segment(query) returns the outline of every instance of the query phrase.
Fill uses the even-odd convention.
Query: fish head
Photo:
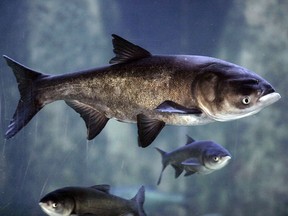
[[[208,169],[213,170],[217,170],[222,168],[227,165],[231,158],[231,154],[224,148],[221,146],[213,142],[210,143],[212,144],[208,146],[210,147],[203,151],[202,159],[204,166]]]
[[[281,98],[280,94],[275,92],[275,91],[271,84],[257,74],[239,66],[229,63],[221,63],[223,62],[209,65],[198,76],[194,94],[196,96],[199,107],[211,118],[217,121],[228,121],[237,119],[252,115],[258,112],[267,106],[277,101]]]
[[[73,198],[69,197],[68,195],[62,194],[56,191],[55,191],[48,194],[40,200],[39,204],[41,208],[47,215],[52,216],[66,216],[71,215],[75,207],[75,203]]]

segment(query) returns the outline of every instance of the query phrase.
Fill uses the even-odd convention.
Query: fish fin
[[[206,175],[211,173],[216,170],[207,169],[206,167],[202,166],[197,166],[199,167],[194,167],[194,168],[189,167],[189,170],[186,170],[186,172],[185,176],[188,176],[193,174],[196,173],[204,175]],[[194,169],[195,168],[195,171]]]
[[[161,154],[162,158],[163,158],[166,153],[166,152],[156,147],[154,148]]]
[[[190,158],[186,160],[181,163],[184,167],[184,169],[185,169],[187,173],[186,172],[185,176],[193,174],[202,170],[203,169],[203,165],[201,164],[197,158]]]
[[[9,67],[11,67],[13,71],[17,81],[20,94],[20,99],[17,106],[16,110],[6,132],[5,137],[8,139],[12,137],[26,125],[33,117],[44,105],[37,101],[35,97],[34,91],[34,82],[39,79],[44,78],[42,77],[48,76],[32,70],[24,66],[5,55],[2,57],[4,57]]]
[[[190,144],[196,141],[191,137],[188,135],[186,135],[187,138],[186,145]]]
[[[65,101],[67,105],[74,109],[77,113],[79,113],[85,122],[87,129],[87,139],[90,140],[94,138],[100,133],[107,123],[109,119],[103,114],[89,105],[82,103],[76,100],[73,100],[69,101]]]
[[[165,122],[156,119],[152,119],[148,117],[143,114],[138,114],[137,116],[138,136],[138,144],[139,146],[144,148],[150,145],[154,140],[163,128],[165,126]]]
[[[156,110],[160,112],[169,113],[187,114],[194,114],[198,115],[202,114],[202,111],[200,109],[196,108],[188,108],[181,105],[172,101],[168,100],[166,100],[157,107]]]
[[[110,193],[110,185],[104,184],[102,185],[96,185],[89,187],[91,188],[108,194]]]
[[[175,170],[175,178],[177,178],[181,175],[183,171],[183,167],[180,167],[176,165],[172,164],[172,166]]]
[[[166,156],[164,155],[168,154],[164,151],[156,147],[154,148],[161,154],[162,162],[162,169],[160,175],[158,179],[157,184],[158,185],[161,183],[162,177],[163,172],[168,165],[169,163],[169,161],[168,161]]]
[[[194,174],[197,172],[191,171],[185,171],[187,172],[183,175],[186,177]]]
[[[181,164],[185,166],[202,166],[197,158],[191,158],[184,160]]]
[[[160,185],[162,178],[163,172],[165,168],[163,165],[161,172],[160,173],[159,179],[158,177],[157,185]]]
[[[116,56],[109,61],[110,64],[121,63],[125,63],[144,58],[152,56],[151,55],[151,53],[144,49],[126,40],[119,36],[118,35],[112,34],[113,40],[112,38],[113,48],[114,46],[113,52],[114,52]]]
[[[138,211],[139,216],[146,216],[146,214],[143,207],[145,200],[145,187],[143,186],[141,186],[137,193],[131,200],[135,202],[136,202],[136,204]]]

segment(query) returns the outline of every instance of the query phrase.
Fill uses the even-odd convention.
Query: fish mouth
[[[223,159],[223,161],[228,162],[232,157],[229,155],[222,157]]]
[[[41,202],[39,202],[39,204],[41,208],[44,207],[45,203]]]
[[[269,105],[272,103],[276,102],[277,101],[281,98],[280,94],[276,92],[274,88],[271,86],[264,86],[264,89],[263,89],[259,98],[258,101],[261,103]]]
[[[222,168],[228,164],[232,157],[228,155],[227,156],[223,156],[222,158],[222,162],[220,166],[219,165],[218,169]]]
[[[205,164],[205,166],[209,169],[214,170],[218,170],[226,166],[229,162],[232,157],[229,155],[225,155],[227,156],[222,156],[221,158],[221,162],[218,164],[211,164],[213,165]]]
[[[264,86],[265,90],[264,88],[262,92],[261,91],[261,96],[263,96],[276,92],[274,88],[270,86],[267,87],[266,85],[266,89]]]
[[[277,101],[281,98],[281,95],[278,93],[274,91],[270,92],[271,93],[267,92],[264,92],[261,97],[260,97],[258,101],[263,105],[267,106]]]
[[[39,204],[42,210],[49,215],[52,213],[47,209],[47,204],[42,202],[39,202]]]

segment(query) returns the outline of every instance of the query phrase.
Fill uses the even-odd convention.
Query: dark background
[[[210,1],[182,0],[176,1],[94,0],[47,1],[35,0],[31,1],[1,0],[0,5],[0,54],[4,54],[36,70],[50,74],[58,74],[105,65],[113,57],[111,41],[111,34],[115,33],[135,43],[156,54],[194,54],[211,56],[224,59],[251,69],[269,81],[282,96],[281,100],[257,114],[240,120],[194,127],[166,127],[150,147],[143,149],[137,146],[137,125],[121,123],[111,120],[99,136],[88,142],[86,138],[86,130],[83,120],[63,102],[51,103],[35,116],[30,123],[13,138],[9,140],[4,140],[4,134],[18,102],[19,96],[16,82],[12,72],[3,59],[0,62],[0,111],[1,115],[0,158],[0,215],[45,215],[38,205],[39,199],[49,192],[58,188],[68,186],[88,186],[96,184],[110,184],[115,193],[126,198],[132,198],[142,184],[146,186],[145,209],[148,215],[218,215],[288,215],[288,201],[287,116],[288,20],[287,12],[288,5],[285,1],[251,0],[226,0]],[[157,187],[156,182],[161,169],[160,155],[155,151],[154,146],[168,151],[185,144],[187,133],[195,139],[209,139],[221,144],[232,153],[232,161],[225,168],[206,176],[196,175],[174,179],[174,170],[170,167],[164,172],[161,185]]]

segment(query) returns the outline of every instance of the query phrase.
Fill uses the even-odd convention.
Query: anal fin
[[[80,102],[76,100],[71,100],[73,101],[65,101],[67,105],[74,109],[77,113],[78,112],[85,122],[87,129],[87,139],[90,140],[96,137],[102,130],[105,126],[109,119],[105,115],[89,105]]]
[[[177,178],[181,175],[183,171],[183,167],[172,164],[172,166],[175,170],[175,178]]]
[[[148,146],[152,143],[163,128],[165,126],[165,122],[161,121],[157,119],[152,119],[143,114],[138,114],[137,116],[138,136],[138,145],[144,148]]]

